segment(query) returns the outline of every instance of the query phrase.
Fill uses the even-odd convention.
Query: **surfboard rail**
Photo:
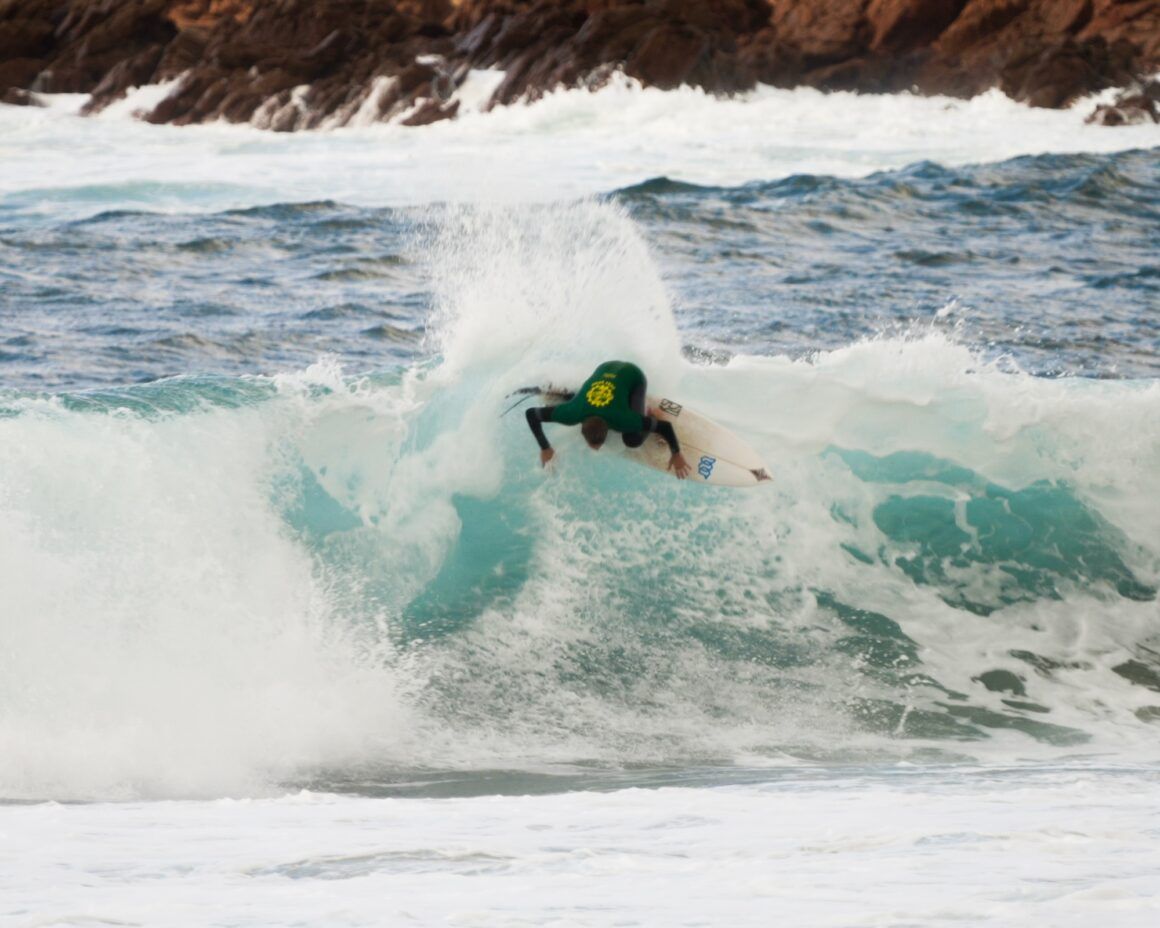
[[[659,419],[672,423],[683,452],[693,470],[689,479],[718,486],[749,487],[772,482],[772,475],[759,454],[744,440],[723,426],[672,398],[649,395],[646,400],[651,413]],[[646,443],[644,463],[659,470],[668,470],[669,451],[662,438]]]

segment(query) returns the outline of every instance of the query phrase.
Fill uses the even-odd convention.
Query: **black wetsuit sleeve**
[[[526,418],[529,426],[541,450],[546,450],[551,447],[543,432],[542,423],[552,421],[552,406],[530,408],[526,410]]]
[[[651,416],[644,416],[645,432],[651,431],[659,435],[668,445],[672,454],[676,454],[680,453],[680,446],[671,422],[656,419]]]

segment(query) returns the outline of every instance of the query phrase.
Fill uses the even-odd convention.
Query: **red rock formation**
[[[0,97],[0,103],[16,106],[43,106],[36,97],[28,91],[14,87],[9,87]]]
[[[717,93],[742,92],[760,83],[879,92],[909,90],[967,96],[995,87],[1031,105],[1058,107],[1106,86],[1127,86],[1160,68],[1160,0],[396,0],[0,0],[0,99],[32,99],[15,91],[90,92],[89,112],[98,111],[136,85],[177,80],[176,88],[146,118],[154,122],[249,121],[280,131],[373,118],[419,125],[456,115],[455,90],[471,68],[499,68],[506,72],[492,105],[533,98],[559,86],[598,86],[618,69],[647,85],[670,89],[685,83]]]
[[[1098,105],[1086,122],[1110,126],[1136,124],[1150,121],[1160,123],[1160,82],[1151,81],[1138,89],[1121,93],[1114,102]]]

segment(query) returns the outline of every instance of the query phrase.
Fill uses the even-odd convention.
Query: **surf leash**
[[[540,388],[536,385],[515,390],[505,396],[505,399],[509,399],[513,396],[520,395],[519,399],[503,411],[500,415],[501,419],[516,408],[525,403],[532,397],[540,393]]]
[[[549,385],[547,387],[531,386],[516,389],[505,396],[506,400],[516,395],[521,397],[499,415],[502,418],[519,406],[527,402],[532,396],[539,395],[564,402],[575,396],[574,392]]]

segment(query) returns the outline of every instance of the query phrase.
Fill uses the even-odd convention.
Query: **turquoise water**
[[[658,179],[584,200],[545,205],[372,208],[328,200],[215,211],[155,208],[192,193],[151,182],[125,189],[83,188],[0,197],[0,533],[6,646],[0,659],[0,730],[16,747],[0,763],[7,797],[202,794],[283,786],[427,795],[753,781],[773,766],[1152,754],[1160,697],[1156,599],[1160,575],[1160,262],[1160,166],[1155,149],[1104,155],[1043,155],[957,169],[926,162],[853,180],[811,174],[721,188]],[[685,486],[613,454],[593,455],[560,433],[560,465],[545,477],[519,415],[500,418],[506,392],[530,382],[575,383],[607,356],[637,360],[655,385],[746,435],[769,462],[774,486],[743,493]]]

